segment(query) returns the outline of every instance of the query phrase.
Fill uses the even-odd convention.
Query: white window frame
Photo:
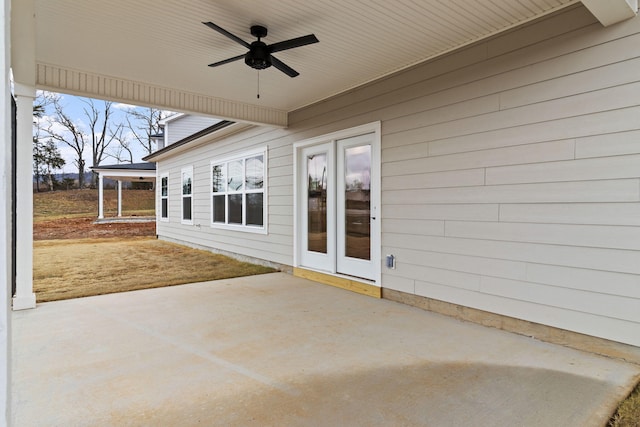
[[[159,215],[160,221],[169,222],[169,173],[165,173],[160,176],[159,195],[159,201],[160,199],[159,208]],[[166,177],[167,183],[167,193],[165,197],[162,192],[163,188],[162,187],[162,182]],[[167,207],[166,216],[162,216],[162,206],[163,200],[167,200]]]
[[[267,146],[262,148],[239,152],[229,156],[213,159],[210,164],[209,171],[210,190],[209,194],[210,208],[211,213],[210,218],[210,226],[214,228],[262,234],[268,234],[268,167]],[[246,159],[254,157],[259,155],[263,155],[263,184],[262,189],[258,189],[246,190]],[[246,225],[246,210],[247,206],[246,199],[246,194],[255,194],[258,193],[263,193],[263,226],[251,225]],[[230,191],[226,186],[228,183],[228,174],[227,165],[230,163],[241,159],[243,163],[243,186],[242,191]],[[228,196],[235,194],[242,194],[242,224],[237,224],[229,223],[229,209]],[[214,193],[213,182],[213,167],[219,165],[225,164],[225,191]],[[213,199],[214,195],[225,195],[225,223],[218,222],[214,222],[214,206]]]
[[[193,166],[189,166],[181,169],[180,189],[181,199],[180,197],[181,205],[181,223],[188,225],[194,225],[194,175]],[[190,197],[191,205],[191,219],[185,219],[184,204],[184,200],[186,197]],[[184,188],[185,174],[191,177],[191,193],[187,195],[184,192]]]

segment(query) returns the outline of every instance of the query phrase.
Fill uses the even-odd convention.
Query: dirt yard
[[[120,238],[150,236],[155,236],[155,222],[141,223],[126,223],[94,224],[95,217],[82,217],[78,218],[60,218],[47,221],[35,222],[33,228],[34,241],[47,240],[94,238],[99,238],[116,237]]]

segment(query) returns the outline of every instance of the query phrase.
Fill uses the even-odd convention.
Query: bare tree
[[[149,108],[131,108],[127,110],[127,126],[131,133],[132,139],[140,144],[147,154],[151,154],[155,148],[155,142],[152,136],[160,133],[160,121],[174,113],[163,110],[147,107]]]
[[[87,136],[74,122],[65,112],[60,102],[60,96],[55,96],[52,100],[52,104],[54,108],[54,115],[48,123],[46,130],[47,134],[55,141],[69,146],[75,153],[75,158],[74,163],[77,167],[78,171],[78,184],[79,188],[84,188],[84,180],[85,168],[84,151],[87,144]]]
[[[118,126],[115,130],[111,130],[111,138],[117,143],[111,150],[105,153],[105,155],[114,159],[119,163],[133,163],[133,151],[131,145],[132,141],[125,132],[124,126]]]
[[[51,102],[54,109],[54,113],[46,129],[47,134],[55,141],[69,146],[75,153],[74,163],[78,169],[78,183],[80,188],[84,187],[85,169],[86,163],[84,157],[86,147],[90,145],[92,166],[98,166],[107,155],[107,149],[116,138],[116,136],[125,124],[117,124],[114,128],[111,122],[112,118],[112,101],[102,101],[104,106],[100,109],[95,100],[89,99],[80,99],[85,104],[83,112],[87,122],[83,125],[78,119],[74,120],[65,112],[59,96],[54,96]],[[93,173],[91,185],[95,187],[97,179],[97,175]]]
[[[112,112],[112,107],[113,103],[109,101],[104,101],[104,107],[102,111],[98,109],[92,99],[82,99],[86,106],[83,110],[89,122],[88,126],[90,134],[92,151],[92,166],[95,167],[99,165],[107,154],[106,150],[114,140],[114,137],[123,126],[123,124],[117,124],[115,130],[109,129]],[[97,175],[94,171],[92,175],[92,187],[95,187],[97,182]]]
[[[33,105],[33,111],[34,123],[37,127],[39,120],[37,119],[42,119],[45,115],[48,106],[52,104],[54,99],[57,97],[54,93],[38,90]]]

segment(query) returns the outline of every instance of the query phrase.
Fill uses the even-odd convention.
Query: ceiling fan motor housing
[[[260,41],[255,41],[251,43],[250,48],[245,57],[245,63],[252,68],[260,70],[268,68],[272,65],[271,60],[271,56],[269,50],[267,46],[264,42]]]
[[[221,27],[211,22],[203,22],[203,24],[241,45],[248,49],[248,53],[223,60],[207,65],[210,67],[215,67],[230,63],[244,58],[245,64],[254,69],[261,70],[274,66],[274,67],[290,77],[295,77],[300,74],[271,54],[319,42],[319,40],[312,34],[283,41],[268,45],[261,41],[267,34],[267,28],[260,25],[253,25],[250,29],[252,35],[258,39],[250,44]]]

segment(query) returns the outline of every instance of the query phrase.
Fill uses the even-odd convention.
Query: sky
[[[56,94],[60,99],[63,110],[78,128],[89,134],[88,119],[83,109],[90,107],[84,102],[89,99],[65,94]],[[58,148],[66,163],[64,167],[55,173],[78,173],[77,167],[75,163],[76,153],[72,148],[63,143],[57,143]],[[56,132],[69,135],[67,131],[53,120],[54,114],[53,106],[47,106],[44,117],[38,119],[34,118],[34,134],[36,134],[38,125],[47,128],[51,122],[52,129]],[[126,111],[132,108],[136,108],[143,112],[144,108],[122,103],[113,103],[110,121],[114,127],[119,123],[126,123]],[[133,162],[141,162],[146,153],[137,142],[132,142]],[[87,171],[92,164],[92,150],[89,143],[83,152]],[[93,99],[94,104],[97,110],[101,112],[101,118],[104,111],[104,100]],[[102,165],[118,163],[117,159],[110,157],[105,157],[101,163]],[[118,144],[114,140],[106,151],[114,153]],[[125,136],[132,140],[131,132],[125,129]],[[41,138],[46,138],[47,133],[41,130],[39,133]],[[91,141],[90,136],[87,141]]]

